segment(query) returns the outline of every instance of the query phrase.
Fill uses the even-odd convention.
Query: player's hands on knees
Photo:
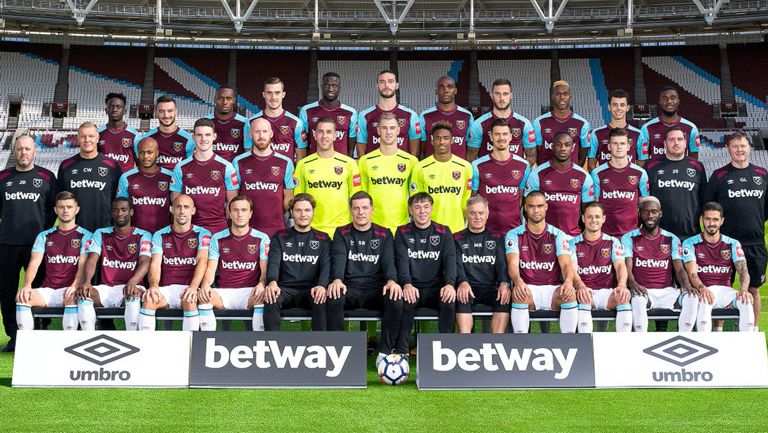
[[[497,289],[497,295],[496,300],[502,305],[506,305],[510,303],[512,295],[512,292],[508,284],[502,282]]]
[[[576,299],[579,304],[586,305],[592,305],[592,289],[586,286],[582,286],[576,290]]]
[[[16,301],[18,303],[27,304],[29,303],[31,299],[32,289],[27,287],[25,287],[18,291],[15,302]]]
[[[453,285],[447,284],[441,288],[440,293],[441,301],[445,303],[452,303],[456,301],[456,290]]]
[[[212,288],[210,287],[203,286],[198,290],[197,294],[198,298],[198,302],[203,304],[207,304],[211,302],[212,292]]]
[[[632,296],[647,296],[648,293],[647,288],[642,285],[635,283],[634,285],[630,286],[630,291]]]
[[[142,302],[158,303],[160,300],[160,293],[158,287],[150,287],[145,291],[141,297]]]
[[[521,278],[515,281],[513,289],[512,288],[513,301],[522,303],[526,300],[532,295],[528,286]]]
[[[249,303],[252,305],[258,305],[263,303],[265,297],[266,289],[263,283],[259,282],[253,289],[251,294],[249,298]]]
[[[572,283],[566,281],[566,282],[562,283],[558,289],[561,299],[565,302],[573,302],[576,298],[576,291]]]
[[[314,302],[317,304],[322,304],[326,302],[327,296],[327,289],[321,286],[316,286],[311,289],[311,292],[310,292]]]
[[[614,288],[613,292],[615,300],[616,300],[617,304],[627,304],[630,302],[631,294],[629,290],[626,287],[620,286],[615,288]]]
[[[403,297],[406,302],[411,303],[416,303],[419,297],[419,291],[411,284],[405,284],[403,288]]]
[[[198,289],[190,287],[187,287],[181,294],[181,300],[186,303],[192,304],[196,304],[198,299]]]
[[[456,296],[457,300],[463,304],[468,303],[470,297],[474,299],[475,296],[468,282],[465,281],[460,284],[456,290]]]
[[[747,290],[745,289],[741,289],[736,292],[737,302],[752,304],[754,301],[753,295]]]
[[[77,297],[80,299],[90,299],[91,297],[91,290],[93,290],[93,286],[90,282],[86,282],[78,289],[77,293]]]
[[[139,298],[142,296],[142,292],[140,288],[139,288],[137,284],[129,281],[123,288],[123,294],[125,298]]]
[[[265,294],[265,301],[270,304],[276,302],[276,301],[280,295],[281,290],[275,281],[269,283],[266,289]]]
[[[382,294],[385,296],[389,295],[389,300],[397,301],[403,298],[403,290],[394,280],[390,280],[384,285]]]
[[[699,300],[706,303],[710,305],[714,304],[714,294],[709,288],[705,287],[700,287],[699,290]]]
[[[327,295],[329,299],[338,299],[347,292],[347,288],[345,284],[339,279],[335,279],[328,287],[327,291]]]
[[[75,286],[70,286],[66,288],[65,287],[63,297],[65,304],[70,304],[74,303],[76,297],[77,291],[77,287]]]

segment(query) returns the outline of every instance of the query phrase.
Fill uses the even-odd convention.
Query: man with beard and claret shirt
[[[467,159],[468,148],[467,147],[474,121],[473,115],[466,109],[456,104],[457,85],[451,77],[443,76],[437,80],[435,92],[438,100],[436,105],[420,113],[421,141],[421,159],[428,157],[434,153],[431,137],[426,131],[431,131],[432,125],[438,122],[448,122],[452,128],[453,144],[452,153],[462,158]]]
[[[214,98],[214,112],[206,117],[213,121],[216,135],[216,140],[213,146],[213,150],[215,154],[230,162],[238,155],[249,150],[252,146],[250,131],[250,124],[247,118],[237,113],[237,96],[233,88],[226,86],[221,86],[216,91]]]
[[[323,75],[321,89],[322,99],[301,108],[299,116],[307,139],[308,147],[306,151],[297,141],[297,154],[302,157],[317,152],[318,140],[316,127],[321,119],[330,118],[334,123],[334,130],[335,134],[333,144],[334,150],[342,155],[351,156],[354,152],[357,134],[357,111],[353,108],[340,102],[338,98],[342,88],[340,76],[334,72],[328,72]]]
[[[158,127],[147,132],[144,136],[153,138],[158,144],[158,157],[157,162],[160,167],[171,170],[181,161],[191,156],[194,150],[195,144],[194,140],[191,134],[177,126],[176,122],[177,112],[176,100],[171,95],[162,95],[157,98],[155,108],[158,121]],[[138,154],[138,147],[133,150]]]
[[[136,158],[135,147],[142,135],[135,129],[129,126],[124,120],[127,105],[125,95],[121,93],[110,93],[105,97],[106,112],[108,119],[107,124],[99,128],[99,136],[98,151],[118,164],[122,172],[126,172],[134,167],[134,163]]]

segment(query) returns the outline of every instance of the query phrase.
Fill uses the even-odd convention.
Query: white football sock
[[[64,312],[62,319],[62,326],[64,330],[77,330],[79,325],[78,316],[78,309],[76,304],[74,305],[65,305]]]
[[[79,320],[81,329],[85,331],[94,331],[96,322],[96,315],[93,301],[89,299],[82,299],[77,301],[78,311],[78,320]]]
[[[198,311],[199,310],[189,311],[184,310],[183,312],[182,329],[185,331],[200,331],[200,319]]]
[[[621,304],[616,307],[617,311],[616,316],[616,332],[631,332],[633,323],[632,306],[629,304]]]
[[[510,316],[514,334],[515,333],[528,333],[530,322],[529,309],[528,311],[529,306],[526,304],[519,304],[513,303]]]
[[[593,326],[591,310],[592,309],[591,305],[579,304],[578,307],[578,333],[593,333]]]
[[[126,330],[133,331],[138,330],[139,323],[140,309],[141,308],[140,299],[136,297],[130,297],[125,300],[124,317]]]
[[[560,316],[559,321],[561,333],[574,333],[576,332],[579,320],[579,313],[577,307],[578,305],[576,301],[560,304]]]
[[[678,321],[678,328],[679,332],[692,332],[694,327],[697,323],[697,315],[700,307],[698,298],[697,298],[686,293],[682,295],[682,306]]]
[[[756,331],[757,327],[754,324],[754,312],[752,304],[741,302],[737,302],[736,305],[739,311],[739,331],[742,332]]]
[[[713,305],[702,301],[699,301],[698,311],[697,315],[696,324],[696,328],[697,332],[711,332],[712,328],[712,313]]]
[[[635,332],[647,332],[648,323],[647,306],[648,301],[647,297],[641,295],[639,296],[633,296],[631,301],[633,320],[633,328]]]
[[[138,324],[138,329],[144,331],[152,331],[156,330],[156,322],[155,318],[156,310],[141,308],[140,313]]]
[[[16,306],[16,316],[17,326],[19,330],[34,330],[34,320],[31,311],[31,307],[29,304],[17,303]]]
[[[265,331],[264,322],[264,304],[254,305],[253,311],[252,322],[252,327],[253,331]]]
[[[198,306],[200,327],[200,331],[216,331],[217,326],[214,312],[211,304],[199,304]]]

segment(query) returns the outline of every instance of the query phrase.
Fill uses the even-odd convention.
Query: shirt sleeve
[[[398,281],[398,276],[395,262],[394,245],[394,241],[391,233],[387,228],[385,235],[381,252],[381,263],[383,272],[386,280]]]
[[[260,260],[268,260],[268,258],[270,247],[270,241],[269,237],[262,233],[260,237],[261,242],[260,243]]]
[[[645,124],[641,129],[640,134],[638,138],[636,151],[637,153],[637,160],[647,160],[649,157],[649,139],[648,130]]]
[[[624,258],[623,246],[620,240],[614,237],[612,243],[611,261],[621,260],[625,259]]]
[[[327,238],[323,241],[321,241],[321,248],[319,262],[319,270],[318,274],[317,285],[322,287],[326,287],[330,284],[331,262],[331,241]]]
[[[294,185],[294,193],[297,194],[305,192],[306,188],[305,181],[303,174],[304,160],[300,160],[296,166],[296,170],[294,172],[294,177],[293,181]]]
[[[582,187],[582,203],[587,203],[591,202],[595,200],[595,196],[594,183],[592,178],[589,174],[585,174],[585,176]]]
[[[213,236],[210,241],[209,248],[208,259],[211,260],[218,260],[220,255],[219,254],[219,239],[217,236]]]
[[[569,237],[563,233],[561,233],[556,236],[556,256],[566,255],[571,257],[572,251],[568,241]]]
[[[31,252],[34,253],[39,253],[44,254],[45,250],[46,236],[49,231],[44,231],[37,235],[33,244]]]
[[[102,251],[102,232],[98,229],[93,235],[87,242],[86,251],[88,253],[95,253],[101,255]]]
[[[683,242],[682,247],[681,258],[683,263],[687,263],[695,261],[695,252],[694,243],[692,242],[694,238],[692,237]]]
[[[139,257],[143,256],[147,257],[151,257],[152,251],[152,235],[148,232],[144,231],[141,235],[140,242]]]
[[[650,195],[649,188],[649,178],[647,172],[644,170],[642,170],[641,173],[639,185],[638,185],[640,196],[643,197]]]
[[[537,119],[533,121],[533,126],[535,141],[536,146],[541,146],[543,143],[543,137],[541,131],[541,127],[539,119]]]
[[[421,139],[422,133],[422,125],[419,115],[414,112],[410,117],[409,134],[409,139],[413,140],[416,139]]]
[[[294,140],[296,147],[302,149],[307,147],[307,133],[303,122],[300,118],[296,123],[294,130]]]
[[[244,135],[243,146],[244,149],[252,149],[253,145],[253,142],[250,133],[250,122],[246,119],[244,123],[243,132]]]
[[[593,188],[593,200],[596,199],[599,201],[599,199],[601,191],[600,186],[599,171],[597,170],[593,170],[591,174],[591,180]]]
[[[700,134],[697,126],[692,124],[692,127],[689,139],[689,152],[700,152]]]
[[[625,258],[629,257],[633,257],[633,241],[631,235],[632,231],[622,236],[621,241],[623,248],[623,253]]]
[[[174,168],[173,173],[171,178],[170,191],[173,192],[181,193],[183,189],[182,171],[181,164],[182,163],[178,163]]]
[[[427,140],[426,129],[426,121],[424,115],[424,113],[421,113],[419,120],[420,121],[421,131],[420,136],[420,140],[425,142]],[[471,128],[471,124],[469,129],[468,127],[468,135]]]
[[[463,251],[460,244],[458,240],[452,239],[455,245],[454,245],[456,260],[456,287],[464,282],[468,282],[468,280],[464,266],[463,259]]]
[[[525,136],[523,143],[524,143],[524,148],[536,148],[536,134],[532,124],[529,120],[525,119],[524,125],[523,132]]]
[[[529,175],[526,182],[524,192],[524,197],[534,191],[538,191],[540,187],[539,182],[539,170],[533,170]]]
[[[450,231],[446,226],[446,238],[442,245],[443,257],[443,277],[446,284],[456,286],[457,284],[457,267],[456,246]]]
[[[736,263],[741,261],[745,261],[745,255],[742,246],[739,241],[733,239],[731,245],[732,248],[731,255],[733,262]]]
[[[198,250],[209,251],[212,237],[211,233],[206,229],[200,227],[200,231],[198,235]]]
[[[590,132],[589,145],[588,158],[593,159],[595,159],[597,155],[597,150],[599,145],[597,137],[595,132],[594,130]]]
[[[157,254],[163,254],[162,237],[162,230],[159,230],[152,235],[152,246],[151,253],[152,255]]]
[[[289,160],[286,165],[286,169],[283,181],[285,189],[292,190],[295,188],[294,166],[293,162]]]
[[[471,190],[474,191],[478,191],[480,185],[479,171],[478,167],[477,160],[474,160],[471,166],[472,168],[472,173]]]
[[[478,120],[472,122],[469,129],[469,137],[467,143],[468,147],[476,149],[480,148],[482,141],[483,137],[482,126],[482,122]],[[424,133],[424,140],[426,140],[426,130]]]
[[[270,248],[268,255],[267,270],[267,283],[277,282],[279,278],[279,273],[282,257],[282,246],[277,235],[273,235],[271,239]],[[211,242],[211,246],[213,246],[213,242]]]
[[[510,230],[506,235],[504,239],[505,250],[505,254],[519,254],[519,250],[517,234],[514,231]]]
[[[400,285],[411,284],[412,282],[412,277],[410,271],[410,264],[408,256],[408,249],[407,242],[404,235],[403,236],[399,229],[396,233],[394,240],[394,248],[397,272]]]
[[[590,145],[590,139],[591,127],[590,123],[585,120],[580,132],[580,148],[588,148]]]
[[[303,107],[300,111],[299,115],[300,125],[298,121],[296,127],[296,128],[301,130],[301,136],[304,140],[296,140],[296,146],[299,148],[306,148],[308,145],[308,136],[311,132],[309,130],[309,125],[307,117],[306,108]],[[293,134],[297,134],[296,130]]]
[[[128,178],[127,173],[123,173],[120,177],[119,182],[118,180],[118,185],[116,197],[122,197],[126,198],[129,197],[128,192]]]
[[[347,241],[340,233],[339,228],[336,228],[331,247],[331,254],[332,258],[331,263],[331,271],[330,280],[333,281],[337,279],[344,280],[347,260]]]
[[[509,278],[507,263],[505,255],[504,246],[504,238],[503,236],[497,239],[496,252],[496,262],[495,267],[497,284],[506,283],[511,289],[512,285]]]
[[[358,116],[356,129],[357,133],[356,138],[358,143],[367,144],[367,125],[365,117],[362,112]]]
[[[359,169],[357,164],[354,160],[350,160],[347,164],[349,171],[349,186],[350,184],[349,193],[349,197],[360,190],[361,186],[361,177]]]
[[[359,116],[356,112],[352,112],[350,115],[349,138],[356,138],[359,128],[358,129]]]
[[[225,186],[228,191],[239,190],[239,183],[237,174],[232,164],[227,163],[225,166],[225,176],[224,178],[225,182]]]
[[[681,242],[677,236],[673,234],[672,235],[672,246],[671,259],[674,260],[678,260],[682,259],[682,249]]]

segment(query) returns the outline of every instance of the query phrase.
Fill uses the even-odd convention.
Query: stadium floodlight
[[[230,5],[228,0],[221,0],[222,4],[224,7],[230,19],[233,23],[237,33],[240,33],[242,30],[244,22],[248,20],[251,16],[254,9],[259,0],[252,0],[251,4],[248,7],[244,14],[241,13],[241,0],[236,0],[234,13]]]
[[[94,7],[98,0],[90,0],[86,8],[82,9],[78,8],[74,0],[66,0],[66,2],[73,14],[74,18],[78,24],[78,26],[82,26],[83,22],[84,22],[87,15],[92,9]]]
[[[718,0],[710,7],[704,7],[700,0],[692,0],[697,7],[704,16],[705,20],[708,25],[712,25],[719,11],[724,4],[729,2],[731,0]]]
[[[403,22],[415,0],[373,0],[379,10],[379,11],[386,22],[390,26],[390,30],[393,36],[396,34],[399,26]],[[383,3],[386,1],[391,11],[391,16],[386,11]],[[404,3],[406,3],[399,13],[398,11],[398,5]]]
[[[538,0],[530,0],[540,18],[545,24],[545,28],[547,29],[548,33],[552,33],[554,29],[554,25],[561,15],[568,1],[569,0],[562,0],[556,12],[555,11],[553,15],[553,4],[554,0],[548,0],[548,13],[549,14],[545,15],[541,7],[538,3]]]

